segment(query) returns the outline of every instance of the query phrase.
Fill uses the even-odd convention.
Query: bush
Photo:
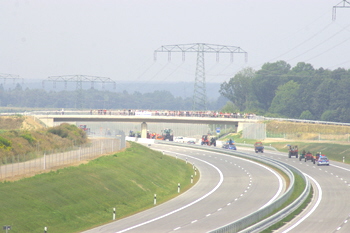
[[[29,133],[25,133],[27,134],[23,134],[19,137],[21,137],[25,139],[32,145],[36,142],[36,139]]]
[[[11,141],[6,139],[2,137],[0,137],[0,148],[2,148],[6,150],[10,150],[12,145]]]

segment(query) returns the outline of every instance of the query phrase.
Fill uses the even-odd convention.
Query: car
[[[190,144],[196,144],[195,141],[191,140],[186,143]]]
[[[324,165],[330,166],[329,165],[329,160],[326,156],[322,155],[320,155],[316,162],[317,164],[317,166]]]

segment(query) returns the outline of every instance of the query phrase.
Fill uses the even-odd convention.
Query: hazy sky
[[[316,68],[322,67],[334,70],[338,67],[350,68],[350,9],[337,9],[337,18],[332,22],[332,7],[343,1],[339,0],[167,0],[113,0],[18,0],[1,0],[0,5],[0,73],[18,75],[26,80],[33,79],[45,79],[50,76],[71,75],[87,75],[108,77],[116,81],[129,81],[134,80],[146,82],[151,81],[163,82],[168,81],[194,81],[196,62],[196,54],[188,54],[184,63],[181,59],[181,54],[174,53],[170,63],[166,53],[158,54],[157,61],[153,61],[153,52],[163,45],[201,43],[237,46],[248,52],[248,62],[244,63],[244,55],[234,55],[234,62],[230,63],[229,57],[222,55],[218,63],[214,54],[205,54],[207,82],[221,82],[226,81],[244,67],[252,67],[257,70],[265,63],[283,60],[294,66],[301,61],[312,64]]]

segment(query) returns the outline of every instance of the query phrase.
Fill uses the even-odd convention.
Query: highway
[[[331,162],[330,166],[318,166],[309,161],[305,162],[295,158],[296,157],[288,158],[286,153],[272,152],[267,152],[266,155],[277,160],[283,161],[296,167],[309,176],[312,182],[315,193],[315,197],[312,204],[308,207],[306,211],[284,227],[278,230],[277,232],[338,232],[350,232],[350,165],[332,161]]]
[[[186,160],[193,165],[200,171],[201,175],[199,182],[191,189],[174,199],[150,209],[129,217],[86,231],[86,233],[106,232],[206,232],[227,224],[251,213],[266,205],[277,198],[286,188],[282,178],[275,172],[269,168],[255,162],[219,153],[188,148],[155,144],[151,144],[153,149],[164,151],[164,153],[173,156]]]
[[[170,201],[143,212],[88,231],[88,233],[105,232],[207,232],[236,220],[257,210],[274,199],[284,191],[285,186],[280,177],[261,165],[231,156],[208,151],[162,145],[152,144],[151,148],[163,151],[171,156],[177,156],[183,159],[187,159],[190,163],[194,163],[201,173],[200,181],[189,191]],[[294,157],[290,158],[284,153],[266,150],[261,156],[269,157],[292,165],[304,172],[312,182],[314,193],[314,199],[304,212],[275,232],[340,232],[350,232],[350,165],[331,161],[331,166],[318,166],[309,161],[305,162]],[[252,148],[238,147],[238,152],[242,152],[255,154]]]

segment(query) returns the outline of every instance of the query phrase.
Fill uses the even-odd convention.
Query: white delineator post
[[[180,193],[180,183],[178,183],[178,193]]]
[[[116,216],[116,208],[113,208],[113,220],[115,220]]]
[[[193,175],[191,175],[191,185],[193,182]]]
[[[156,205],[156,194],[154,194],[154,205]]]

